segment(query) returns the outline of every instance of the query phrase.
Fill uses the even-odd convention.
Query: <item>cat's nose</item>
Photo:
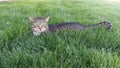
[[[42,28],[43,27],[39,27],[40,31]]]

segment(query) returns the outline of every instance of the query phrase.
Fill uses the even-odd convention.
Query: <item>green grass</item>
[[[120,7],[120,2],[111,2],[107,0],[76,0],[29,0],[31,1],[25,0],[27,1],[17,2],[0,2],[0,68],[120,68],[120,29],[119,31],[120,23]],[[112,22],[113,26],[111,30],[105,31],[104,27],[100,28],[84,30],[80,32],[78,31],[71,31],[73,32],[65,31],[53,33],[48,32],[43,35],[39,36],[36,36],[36,37],[32,35],[30,25],[29,16],[38,17],[38,16],[42,16],[44,17],[49,16],[51,17],[49,21],[50,24],[52,24],[64,22],[74,22],[72,21],[80,22],[84,24],[94,24],[105,20],[108,21]]]

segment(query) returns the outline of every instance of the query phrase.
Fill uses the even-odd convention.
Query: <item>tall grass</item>
[[[37,0],[29,0],[31,1],[25,0],[27,1],[15,2],[0,2],[0,68],[120,68],[120,31],[119,29],[120,25],[119,20],[120,16],[119,2],[111,2],[107,0],[100,0],[102,1],[95,0],[91,1],[85,0]],[[30,16],[36,17],[41,16],[45,17],[50,16],[49,24],[55,24],[65,22],[74,22],[72,21],[80,22],[83,24],[94,24],[105,20],[108,21],[112,22],[113,26],[110,30],[106,31],[104,27],[93,29],[89,29],[81,31],[82,32],[76,31],[59,31],[55,33],[48,32],[42,35],[38,36],[33,36],[31,32],[30,22],[28,18]]]

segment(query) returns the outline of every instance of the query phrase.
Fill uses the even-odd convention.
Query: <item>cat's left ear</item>
[[[47,17],[43,19],[47,22],[48,22],[48,21],[50,17],[50,16]]]

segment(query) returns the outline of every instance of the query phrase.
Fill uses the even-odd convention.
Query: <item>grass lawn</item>
[[[0,2],[0,68],[120,68],[120,28],[119,30],[120,24],[120,1],[118,0],[28,0],[19,2],[18,1],[12,2]],[[52,24],[64,22],[74,22],[72,21],[80,22],[87,25],[89,24],[93,24],[98,23],[102,21],[107,21],[112,22],[113,26],[110,30],[106,31],[104,26],[102,27],[94,29],[90,29],[84,30],[80,32],[76,31],[65,31],[53,33],[48,32],[43,35],[39,36],[33,36],[31,32],[30,22],[29,20],[29,16],[37,17],[40,16],[46,17],[49,16],[51,17],[49,21],[50,24]]]

